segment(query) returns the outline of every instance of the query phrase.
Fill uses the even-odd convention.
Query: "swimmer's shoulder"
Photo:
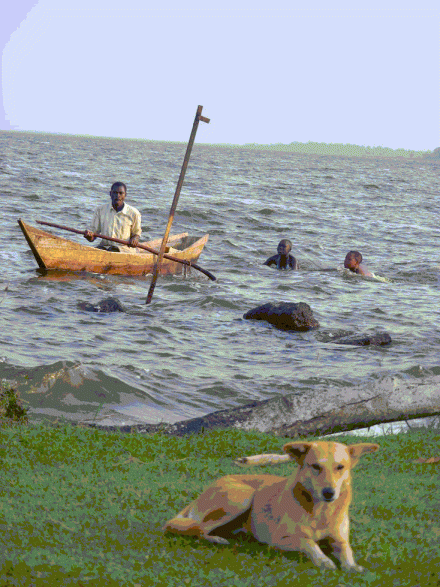
[[[275,264],[277,263],[277,259],[278,255],[274,255],[266,260],[263,264],[266,265],[271,266],[269,265]]]
[[[291,268],[291,269],[295,270],[299,269],[299,264],[297,260],[293,255],[289,255],[289,264]]]

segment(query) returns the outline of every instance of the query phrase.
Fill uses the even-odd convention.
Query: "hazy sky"
[[[212,123],[199,125],[197,142],[222,143],[282,143],[315,141],[426,150],[440,147],[440,10],[435,3],[424,0],[414,2],[389,0],[316,2],[275,1],[174,1],[150,2],[143,0],[17,0],[1,10],[0,41],[2,48],[2,90],[4,111],[0,107],[0,128],[187,142],[198,104]]]

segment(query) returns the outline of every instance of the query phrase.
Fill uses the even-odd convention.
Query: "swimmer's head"
[[[286,256],[289,254],[292,248],[292,244],[290,240],[286,239],[282,239],[279,243],[277,247],[277,250],[278,254]]]
[[[344,261],[344,267],[352,271],[354,271],[358,268],[361,263],[363,258],[362,257],[361,253],[357,251],[351,251],[347,253],[347,254]]]

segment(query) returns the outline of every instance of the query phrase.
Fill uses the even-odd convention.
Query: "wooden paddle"
[[[164,253],[163,256],[168,259],[191,267],[201,272],[215,282],[216,277],[211,273],[192,262]],[[85,231],[83,231],[65,226],[43,221],[36,221],[38,224],[45,225],[68,231],[85,236]],[[93,233],[95,237],[119,243],[127,246],[129,245],[129,241],[119,239],[96,233]],[[139,243],[137,247],[148,251],[158,256],[158,251],[146,245]]]
[[[183,163],[170,211],[168,222],[156,262],[154,268],[151,282],[146,301],[146,305],[150,303],[152,298],[160,267],[171,227],[173,220],[185,174],[198,126],[199,121],[209,123],[211,119],[201,116],[203,106],[199,105],[195,117],[192,130]]]

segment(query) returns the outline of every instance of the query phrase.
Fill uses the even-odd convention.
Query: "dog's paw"
[[[332,560],[327,557],[322,557],[324,558],[320,558],[317,564],[321,569],[330,570],[336,570],[337,568],[335,564]]]
[[[204,538],[210,542],[218,544],[228,545],[229,543],[229,541],[223,537],[211,535],[204,536]]]
[[[359,565],[355,563],[353,565],[347,566],[342,566],[341,568],[345,571],[357,573],[360,573],[365,572],[366,569],[360,565]]]
[[[248,465],[248,458],[246,457],[242,457],[235,460],[234,463],[235,464],[239,466],[245,466],[247,463]]]

